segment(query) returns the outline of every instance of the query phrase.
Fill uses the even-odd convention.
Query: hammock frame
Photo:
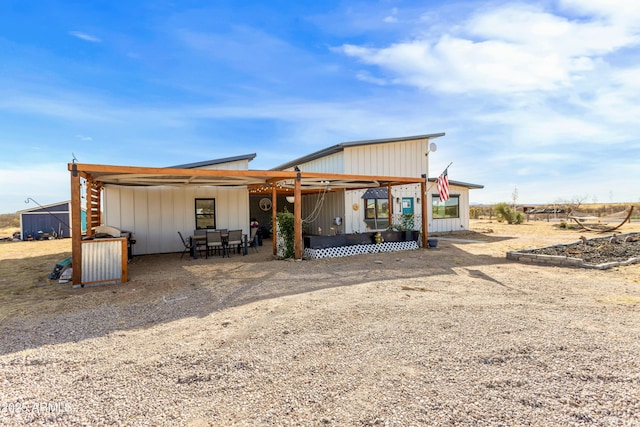
[[[630,218],[633,211],[633,204],[629,209],[626,216],[620,223],[610,226],[601,226],[595,227],[583,221],[587,218],[583,217],[570,216],[567,218],[574,220],[579,226],[588,231],[603,233],[610,232],[616,230],[626,223]]]

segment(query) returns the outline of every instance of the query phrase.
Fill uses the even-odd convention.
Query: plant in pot
[[[414,240],[414,232],[415,218],[414,214],[401,214],[398,221],[392,228],[398,231],[405,232],[405,241],[409,241]]]

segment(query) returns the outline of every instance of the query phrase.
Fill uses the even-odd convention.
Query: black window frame
[[[455,219],[460,218],[460,195],[450,195],[448,200],[445,201],[444,204],[440,204],[440,198],[439,194],[432,194],[432,217],[434,220],[439,219]],[[454,200],[457,202],[454,204],[450,203]],[[440,210],[444,210],[443,214],[440,214]],[[455,213],[453,212],[455,209]]]
[[[364,212],[365,220],[389,220],[389,203],[388,198],[370,198],[365,200],[365,207]],[[371,200],[374,204],[374,215],[369,217],[369,206]],[[383,208],[386,203],[386,216],[379,216],[379,213],[383,212]]]
[[[216,198],[195,198],[194,201],[195,227],[196,230],[205,229],[215,229],[217,221],[216,220]],[[207,212],[199,212],[199,209],[206,209],[208,206],[203,206],[205,202],[211,202],[211,206]],[[200,204],[202,208],[198,205]]]

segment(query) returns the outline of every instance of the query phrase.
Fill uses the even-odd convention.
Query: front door
[[[414,202],[413,198],[402,198],[402,214],[413,214],[414,212]]]

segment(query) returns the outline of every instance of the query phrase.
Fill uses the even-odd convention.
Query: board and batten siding
[[[337,191],[317,194],[310,194],[302,197],[302,209],[303,229],[307,234],[326,235],[345,234],[344,213],[345,209],[343,191]],[[338,226],[333,223],[333,219],[337,217],[343,218],[342,224]]]
[[[104,214],[104,224],[123,230],[133,232],[136,243],[133,247],[134,255],[177,252],[184,250],[177,233],[180,230],[185,238],[192,234],[195,227],[195,198],[213,198],[216,202],[216,228],[242,229],[245,234],[249,232],[249,196],[247,187],[134,187],[109,185],[104,188],[105,209]]]
[[[436,184],[430,182],[427,188],[427,193],[429,198],[428,223],[429,233],[458,231],[469,229],[469,189],[465,187],[450,185],[449,190],[449,194],[459,196],[459,218],[433,219],[432,215],[431,202],[433,200],[433,196],[438,194],[437,188]]]
[[[342,152],[339,152],[297,165],[302,171],[310,172],[333,173],[344,173],[344,161]],[[294,170],[294,167],[286,169],[290,171]]]
[[[344,147],[344,174],[374,175],[408,177],[419,177],[427,173],[427,161],[428,139],[365,145],[360,145],[352,147]]]
[[[347,147],[344,151],[344,160],[345,166],[344,173],[351,174],[374,175],[410,177],[419,177],[428,174],[428,160],[426,154],[428,150],[428,140],[424,139]],[[362,197],[365,190],[345,191],[345,232],[350,233],[356,232],[360,233],[372,231],[364,221],[364,210],[366,206]],[[417,202],[420,192],[420,185],[406,185],[392,187],[393,203],[393,212],[396,214],[401,212],[401,206],[395,202],[395,198],[414,197],[414,210],[416,214],[420,214],[420,208]]]

